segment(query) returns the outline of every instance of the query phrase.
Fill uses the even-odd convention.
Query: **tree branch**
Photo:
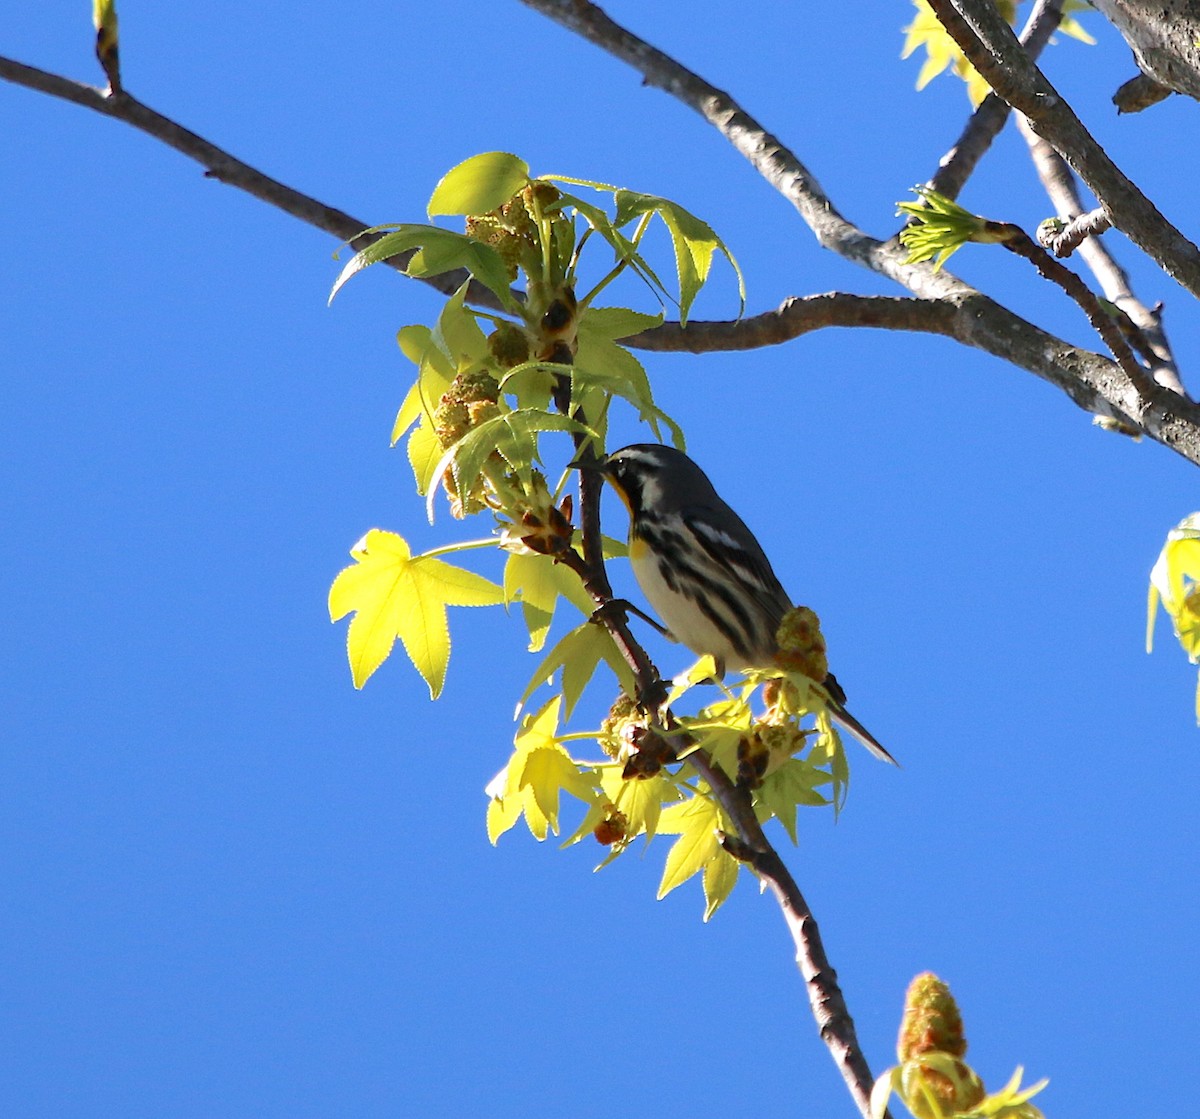
[[[631,344],[662,350],[740,349],[776,343],[826,325],[877,325],[944,333],[962,343],[990,352],[1060,387],[1081,407],[1099,416],[1117,418],[1200,465],[1200,415],[1139,406],[1114,364],[1051,336],[1005,310],[947,272],[909,264],[896,243],[875,241],[840,216],[796,158],[739,112],[730,100],[665,56],[619,28],[632,58],[650,51],[663,88],[686,82],[688,77],[719,100],[713,111],[722,132],[740,127],[748,156],[803,213],[816,215],[822,243],[870,269],[889,276],[923,299],[889,303],[873,297],[828,295],[788,301],[780,309],[739,323],[689,323],[687,337],[705,340],[703,345],[686,340],[676,324],[666,324]],[[214,176],[360,249],[376,238],[361,231],[369,224],[274,180],[123,92],[117,95],[0,57],[0,78],[54,96],[133,125],[206,167]],[[467,277],[460,271],[426,279],[444,294],[456,290]],[[469,295],[475,304],[499,310],[492,294],[474,284]],[[558,8],[554,0],[524,0],[536,7]],[[399,255],[387,263],[403,271],[408,255]],[[599,10],[588,4],[579,10],[590,18]]]
[[[989,93],[971,116],[959,138],[939,162],[939,169],[927,185],[930,189],[954,200],[1007,121],[1011,108],[1005,101],[994,93]],[[1063,0],[1037,0],[1019,40],[1029,58],[1035,61],[1061,22]]]
[[[5,57],[0,57],[0,79],[67,101],[129,124],[205,167],[205,176],[246,192],[268,204],[338,238],[357,251],[375,242],[382,234],[363,233],[371,224],[323,203],[268,176],[130,95],[124,86],[113,93],[30,66]],[[464,269],[425,279],[443,294],[453,294],[468,277]],[[471,284],[470,297],[477,305],[503,310],[495,296],[481,284]],[[403,272],[413,252],[405,252],[385,262]]]
[[[1027,117],[1034,131],[1054,146],[1090,189],[1116,227],[1125,233],[1191,294],[1200,296],[1200,249],[1171,224],[1129,178],[1117,167],[1064,100],[1025,53],[991,0],[929,0],[932,9],[964,54],[999,96]]]
[[[1018,126],[1029,147],[1032,162],[1057,216],[1069,223],[1064,230],[1044,245],[1057,256],[1067,256],[1076,247],[1100,285],[1106,299],[1123,312],[1140,333],[1149,351],[1141,350],[1149,363],[1151,374],[1157,383],[1181,395],[1186,395],[1170,346],[1162,326],[1161,305],[1153,309],[1146,307],[1133,292],[1127,274],[1108,250],[1100,236],[1110,225],[1102,210],[1085,212],[1071,170],[1050,144],[1035,134],[1022,116],[1018,115]],[[1102,224],[1095,218],[1098,213],[1102,219]]]

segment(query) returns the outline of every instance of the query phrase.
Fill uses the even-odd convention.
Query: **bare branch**
[[[1126,273],[1107,249],[1099,234],[1109,227],[1107,217],[1099,210],[1084,212],[1072,171],[1049,144],[1036,135],[1022,117],[1018,116],[1018,125],[1029,147],[1034,166],[1058,217],[1068,222],[1066,228],[1052,238],[1039,238],[1055,255],[1066,256],[1076,247],[1099,283],[1106,299],[1126,315],[1145,341],[1146,349],[1141,350],[1157,383],[1182,395],[1186,395],[1170,346],[1162,326],[1162,307],[1148,308],[1134,294]]]
[[[1060,152],[1090,189],[1112,221],[1187,290],[1200,297],[1200,249],[1167,220],[1131,180],[1120,171],[1059,94],[1021,48],[1007,23],[1003,20],[991,0],[930,0],[930,6],[970,62],[1001,97],[1028,118],[1032,128]]]
[[[994,93],[989,93],[972,115],[956,143],[940,160],[939,169],[927,185],[931,189],[951,199],[956,198],[979,162],[1003,127],[1010,113],[1010,106]],[[1031,61],[1038,57],[1062,19],[1062,0],[1037,0],[1019,40]]]
[[[242,190],[268,204],[338,238],[356,250],[367,247],[382,235],[363,233],[371,224],[323,203],[268,176],[139,101],[122,88],[112,93],[0,56],[0,79],[71,102],[128,124],[171,147],[205,167],[205,176]],[[428,278],[427,282],[445,294],[452,294],[468,278],[465,269]],[[469,295],[476,304],[500,310],[499,301],[483,285],[473,284]],[[385,262],[402,272],[412,255],[409,251]]]
[[[745,350],[780,344],[815,330],[831,326],[854,327],[880,327],[886,329],[925,332],[953,336],[955,310],[950,302],[899,297],[869,296],[837,292],[789,298],[775,310],[735,321],[721,322],[689,321],[685,329],[677,322],[668,322],[622,342],[644,350],[698,353]]]
[[[1057,284],[1078,304],[1138,391],[1145,396],[1153,395],[1156,386],[1149,374],[1137,361],[1129,345],[1116,322],[1105,312],[1094,294],[1077,274],[1060,263],[1018,226],[1005,223],[1008,236],[1003,240],[1004,247],[1030,261],[1043,277]]]

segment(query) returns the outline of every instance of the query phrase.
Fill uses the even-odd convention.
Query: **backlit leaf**
[[[721,850],[717,833],[720,826],[720,816],[716,804],[706,797],[696,796],[682,804],[671,806],[661,813],[658,830],[662,834],[678,834],[678,838],[668,853],[657,896],[660,899],[697,873]]]
[[[507,604],[521,603],[530,636],[529,651],[536,652],[542,649],[559,597],[564,597],[578,608],[585,617],[590,616],[595,607],[584,588],[578,574],[548,555],[511,553],[506,562],[503,583]]]
[[[356,562],[339,573],[328,594],[331,619],[335,621],[354,611],[348,632],[347,647],[355,687],[361,687],[390,653],[397,636],[429,687],[432,699],[440,694],[451,649],[445,607],[493,605],[503,601],[503,589],[481,576],[428,556],[412,556],[407,542],[396,534],[373,528],[350,551]]]
[[[428,215],[432,217],[442,215],[480,215],[500,207],[529,182],[529,169],[525,161],[512,154],[503,152],[487,152],[469,158],[448,171],[437,184],[428,204]]]

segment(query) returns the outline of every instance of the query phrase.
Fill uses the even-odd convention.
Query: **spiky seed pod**
[[[776,639],[779,650],[776,660],[779,665],[787,670],[800,672],[818,682],[823,682],[829,673],[825,642],[820,630],[818,617],[811,609],[798,605],[786,613],[776,633]]]
[[[497,402],[500,394],[499,385],[495,377],[485,368],[476,368],[457,374],[443,398],[444,401],[448,397],[467,403],[478,402]]]
[[[598,740],[599,744],[606,755],[614,760],[623,756],[631,746],[630,734],[633,728],[645,728],[645,716],[639,710],[635,701],[622,692],[613,703],[608,714],[601,722]]]
[[[433,419],[435,433],[444,450],[456,443],[471,430],[472,424],[468,406],[459,400],[449,399],[447,394],[434,412]]]
[[[593,834],[598,843],[605,846],[609,846],[622,841],[628,836],[628,820],[625,814],[611,804],[607,806],[605,817],[593,828]]]
[[[488,348],[498,367],[504,370],[513,368],[529,360],[530,354],[530,346],[529,339],[524,330],[512,323],[501,323],[488,338]]]

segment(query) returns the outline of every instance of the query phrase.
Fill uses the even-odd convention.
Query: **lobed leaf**
[[[594,606],[578,575],[568,567],[558,563],[550,555],[510,553],[505,566],[503,583],[507,606],[520,601],[530,636],[529,652],[537,652],[542,649],[559,597],[565,598],[578,608],[585,617],[593,612]]]
[[[356,563],[344,569],[335,579],[329,594],[329,610],[333,622],[353,611],[347,637],[347,649],[355,687],[361,688],[388,656],[398,636],[409,657],[428,684],[432,698],[436,699],[442,688],[451,648],[445,607],[494,605],[503,601],[503,589],[483,577],[426,555],[413,557],[405,539],[394,533],[372,528],[350,551]]]
[[[722,852],[717,835],[720,825],[720,814],[716,803],[707,797],[695,796],[682,804],[671,806],[661,813],[658,830],[662,833],[679,835],[667,856],[657,896],[660,899],[703,869],[709,861]]]

